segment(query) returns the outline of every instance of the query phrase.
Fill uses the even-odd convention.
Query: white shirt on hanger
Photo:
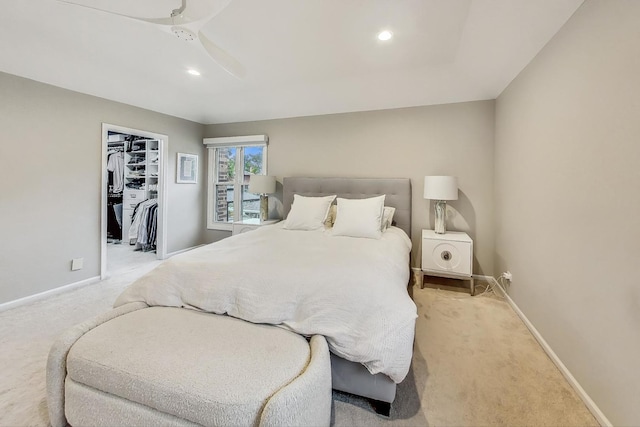
[[[113,153],[108,157],[107,168],[108,171],[113,172],[113,193],[119,193],[123,191],[124,183],[124,161],[123,152],[119,151]]]

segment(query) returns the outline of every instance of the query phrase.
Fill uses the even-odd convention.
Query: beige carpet
[[[335,392],[332,419],[332,424],[338,426],[479,426],[484,425],[533,426],[589,426],[598,424],[505,301],[487,295],[472,297],[459,292],[416,288],[412,291],[419,310],[413,366],[406,380],[401,384],[389,419],[381,418],[373,412],[366,400]],[[108,309],[119,292],[134,279],[156,265],[156,261],[130,269],[122,269],[109,280],[39,302],[0,313],[0,426],[47,426],[48,422],[45,394],[45,365],[48,350],[55,337],[66,328]]]

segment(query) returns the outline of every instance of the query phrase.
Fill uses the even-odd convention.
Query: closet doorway
[[[166,257],[166,166],[168,139],[166,135],[104,123],[102,129],[101,240],[101,262],[100,275],[103,280],[110,274],[124,267],[130,267]]]

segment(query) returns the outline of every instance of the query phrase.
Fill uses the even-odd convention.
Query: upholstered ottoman
[[[58,339],[50,352],[47,369],[47,390],[51,426],[78,425],[106,426],[121,425],[208,426],[329,425],[331,409],[331,370],[328,347],[324,337],[314,336],[310,342],[298,335],[278,327],[252,324],[238,319],[179,308],[149,307],[142,303],[134,303],[120,307],[71,329]]]

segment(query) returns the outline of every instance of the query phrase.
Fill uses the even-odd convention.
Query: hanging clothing
[[[139,245],[141,249],[145,251],[155,249],[156,245],[157,227],[157,199],[150,199],[142,202],[137,205],[134,211],[133,218],[128,234],[130,244],[134,244]]]
[[[117,151],[109,155],[107,165],[107,170],[113,173],[113,193],[119,193],[123,191],[124,183],[124,159],[123,152]]]
[[[123,204],[124,203],[118,203],[113,205],[115,216],[115,218],[119,226],[122,227]]]

